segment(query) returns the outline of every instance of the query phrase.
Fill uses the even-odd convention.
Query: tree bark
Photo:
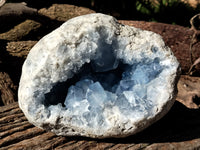
[[[4,32],[13,27],[13,23],[15,25],[20,22],[27,19],[28,18],[35,16],[37,16],[37,9],[30,8],[28,7],[23,3],[6,3],[1,7],[0,8],[0,33]]]
[[[62,21],[53,20],[39,13],[38,14],[38,10],[33,8],[27,7],[25,3],[6,3],[1,7],[0,8],[0,33],[6,32],[7,31],[15,26],[20,23],[28,19],[36,21],[43,24],[47,26],[57,24],[61,25],[60,24],[64,22]]]
[[[14,85],[11,79],[8,74],[4,72],[0,72],[0,103],[3,103],[3,105],[7,105],[12,103],[15,102],[16,97],[16,93],[15,95],[17,87],[17,86]]]
[[[1,7],[5,4],[6,0],[1,0],[0,3],[0,7]]]

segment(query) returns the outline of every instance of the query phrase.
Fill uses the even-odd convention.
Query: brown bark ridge
[[[6,19],[6,17],[16,16],[20,16],[24,15],[24,17],[31,16],[37,14],[37,9],[32,8],[28,7],[27,7],[25,3],[7,3],[3,5],[0,10],[0,17],[4,18],[3,17]]]
[[[6,0],[0,0],[0,7],[1,7],[5,4]]]
[[[64,22],[72,18],[82,15],[93,13],[94,13],[96,12],[92,10],[84,7],[79,7],[74,5],[62,4],[63,5],[59,4],[53,4],[51,7],[47,8],[43,8],[39,10],[38,11],[39,14],[43,16],[45,16],[52,19],[52,20],[56,20],[59,21]]]
[[[86,138],[82,137],[68,137],[58,136],[53,133],[45,131],[34,126],[28,122],[23,113],[18,106],[17,102],[13,103],[5,106],[0,107],[0,150],[15,149],[19,150],[22,149],[44,149],[42,150],[51,149],[65,149],[70,150],[75,149],[108,150],[115,150],[119,149],[136,150],[146,149],[148,150],[165,149],[169,150],[176,149],[200,149],[200,122],[199,118],[200,114],[200,110],[195,110],[189,109],[184,106],[177,101],[169,113],[163,118],[142,132],[132,136],[126,138],[116,139],[111,138],[102,140]]]
[[[34,33],[35,32],[42,26],[40,23],[33,20],[27,20],[17,25],[12,29],[4,33],[0,33],[0,39],[3,40],[13,41],[17,41],[30,38]]]
[[[38,24],[41,26],[45,26],[45,28],[49,28],[49,26],[53,27],[53,29],[62,23],[63,23],[62,21],[54,20],[53,20],[46,16],[39,13],[37,9],[26,6],[26,3],[22,3],[6,3],[1,7],[0,8],[0,18],[1,22],[0,27],[0,33],[10,32],[8,31],[28,19],[34,21],[34,24]],[[7,39],[10,40],[15,40],[13,41],[20,40],[21,39]],[[20,28],[23,30],[25,30],[24,28]],[[27,28],[25,29],[27,30]],[[31,29],[31,26],[30,27]]]
[[[9,55],[18,57],[23,58],[25,59],[27,56],[30,50],[37,42],[38,41],[18,41],[16,42],[8,42],[6,48],[6,49],[9,54]]]
[[[0,18],[1,22],[0,27],[0,32],[1,32],[8,28],[8,26],[11,26],[9,25],[14,23],[12,22],[18,22],[25,19],[30,17],[37,16],[37,9],[27,7],[24,3],[6,3],[1,7],[0,8]]]
[[[10,77],[7,73],[3,72],[0,72],[0,103],[3,103],[3,105],[7,105],[12,103],[15,102],[16,96],[16,92],[17,86],[14,85]]]
[[[187,107],[191,109],[199,109],[200,107],[200,78],[198,77],[193,77],[185,75],[182,75],[179,81],[177,86],[178,88],[178,94],[176,100],[183,104]]]

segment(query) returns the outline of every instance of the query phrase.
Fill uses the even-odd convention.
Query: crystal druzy
[[[23,66],[19,89],[19,105],[30,122],[39,127],[53,132],[58,135],[75,136],[83,136],[100,138],[113,137],[124,137],[138,132],[142,130],[165,115],[173,104],[176,94],[176,87],[179,70],[179,64],[169,48],[164,43],[161,37],[155,33],[120,24],[113,17],[102,14],[91,14],[74,18],[66,22],[60,27],[44,37],[32,48]]]

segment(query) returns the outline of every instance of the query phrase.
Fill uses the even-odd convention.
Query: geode
[[[58,135],[73,136],[84,136],[97,138],[118,137],[123,137],[134,134],[144,129],[159,119],[167,113],[173,104],[177,93],[176,86],[180,68],[177,60],[170,50],[163,41],[160,35],[155,33],[128,26],[118,23],[116,19],[107,15],[97,13],[81,16],[71,19],[43,38],[32,48],[23,66],[18,95],[19,97],[19,106],[23,111],[28,120],[36,126],[53,132]]]

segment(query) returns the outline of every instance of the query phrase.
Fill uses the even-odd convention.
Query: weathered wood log
[[[17,42],[8,42],[6,48],[6,49],[9,54],[9,55],[18,57],[23,58],[25,59],[27,56],[30,50],[37,42],[38,41],[19,41]]]
[[[7,73],[3,72],[0,72],[0,103],[4,103],[2,104],[4,105],[7,105],[12,103],[15,102],[16,96],[17,85],[16,87],[13,83],[13,82]],[[3,105],[1,104],[0,105]]]
[[[0,33],[6,32],[7,31],[11,28],[12,28],[18,24],[28,19],[33,20],[39,23],[44,24],[44,26],[48,27],[49,25],[52,26],[57,26],[64,22],[62,21],[54,20],[49,18],[44,15],[40,14],[37,9],[31,8],[27,6],[26,7],[26,3],[6,3],[1,7],[0,8]]]
[[[31,16],[37,14],[37,9],[32,8],[28,7],[27,7],[25,3],[7,3],[3,5],[0,10],[0,17],[4,18],[13,16],[17,17],[17,16],[19,17],[24,16],[22,17]]]
[[[1,0],[0,3],[0,7],[1,7],[5,4],[6,0]]]
[[[178,94],[176,100],[183,104],[187,107],[191,109],[199,109],[200,107],[200,79],[199,77],[195,77],[187,76],[182,75],[180,80],[179,81],[177,86],[178,88]]]
[[[0,39],[3,40],[14,41],[18,40],[17,41],[30,38],[30,37],[35,34],[33,33],[36,32],[41,26],[41,24],[35,21],[31,20],[27,20],[22,23],[18,25],[17,25],[12,29],[7,32],[3,33],[0,33]]]
[[[16,22],[20,22],[20,21],[30,17],[38,15],[37,14],[37,9],[30,8],[25,5],[26,4],[20,3],[7,3],[3,5],[0,9],[0,23],[1,21],[0,28],[0,32],[2,32],[8,29],[12,24]]]
[[[182,105],[178,102],[176,102],[171,111],[162,119],[144,131],[136,135],[125,138],[119,139],[106,139],[102,140],[92,139],[80,137],[67,137],[57,136],[50,132],[45,131],[34,126],[29,123],[20,109],[17,102],[6,106],[0,107],[0,150],[15,149],[45,149],[43,150],[50,149],[81,149],[104,150],[110,150],[123,149],[134,150],[145,149],[149,150],[162,149],[169,149],[167,150],[176,149],[200,149],[200,122],[199,118],[200,114],[200,110],[194,110],[188,109]]]

